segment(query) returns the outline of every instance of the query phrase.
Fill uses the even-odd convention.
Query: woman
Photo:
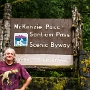
[[[32,79],[28,72],[26,70],[21,64],[17,63],[16,64],[15,58],[15,54],[16,54],[14,49],[10,48],[7,48],[5,51],[4,56],[4,60],[2,61],[0,61],[0,90],[25,90],[26,87],[28,86]],[[20,89],[19,88],[20,79],[24,79],[25,81],[25,82]]]

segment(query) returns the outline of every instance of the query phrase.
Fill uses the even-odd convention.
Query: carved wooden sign
[[[24,65],[51,65],[66,66],[73,65],[73,57],[72,42],[71,44],[72,38],[71,39],[72,32],[71,34],[72,19],[37,19],[19,18],[11,18],[11,29],[10,33],[11,43],[11,47],[15,49],[17,54],[17,61]]]

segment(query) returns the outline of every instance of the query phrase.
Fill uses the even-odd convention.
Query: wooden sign
[[[66,65],[73,65],[72,44],[71,42],[72,38],[71,39],[72,32],[71,34],[72,19],[37,19],[19,18],[11,18],[11,29],[10,33],[11,41],[11,47],[15,49],[17,54],[17,58],[18,62],[19,62],[24,65],[59,65],[57,66]]]

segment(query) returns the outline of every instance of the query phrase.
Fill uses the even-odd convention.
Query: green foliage
[[[87,57],[80,61],[80,80],[81,90],[85,89],[83,90],[89,90],[90,86],[90,52],[86,52],[88,53],[87,56]]]
[[[86,50],[90,50],[90,4],[89,6],[90,1],[88,0],[83,0],[82,2],[78,4],[78,8],[80,13],[81,13],[82,17],[82,21],[84,25],[83,26],[82,32],[83,36],[83,48]]]
[[[23,2],[18,2],[18,5],[17,2],[13,2],[12,9],[12,17],[13,17],[16,18],[14,17],[19,18],[35,18],[33,17],[38,18],[39,16],[38,11],[38,7],[36,2],[32,1],[31,2],[29,1],[21,1]]]
[[[78,83],[80,83],[77,81],[81,80],[77,78],[73,78],[61,77],[63,78],[55,77],[32,77],[32,81],[26,89],[27,90],[65,90],[72,87],[72,90],[81,90],[79,89],[80,87]],[[25,81],[21,80],[21,87],[22,85],[24,82]]]
[[[1,6],[0,9],[0,19],[2,19],[4,14],[4,6]]]
[[[64,72],[58,71],[31,71],[31,73],[28,69],[28,72],[34,77],[61,77],[66,76]],[[71,74],[68,75],[71,76]]]
[[[58,0],[53,1],[55,0],[29,0],[31,1],[27,0],[18,0],[13,2],[12,3],[12,7],[13,5],[12,12],[12,17],[17,18],[58,18],[62,17],[63,13],[62,15],[63,12],[63,9],[60,9],[58,6]]]
[[[37,90],[63,90],[67,82],[67,78],[64,77],[65,78],[49,77],[49,78],[48,77],[35,77],[32,79],[32,81],[28,87],[28,88],[30,88],[29,90],[36,90],[37,89]],[[28,89],[27,89],[28,90]]]
[[[83,46],[85,50],[90,50],[90,20],[89,18],[88,22],[85,23],[83,27],[83,32],[82,30],[83,34]]]
[[[6,2],[6,0],[0,0],[0,19],[2,19],[4,14],[4,5]]]

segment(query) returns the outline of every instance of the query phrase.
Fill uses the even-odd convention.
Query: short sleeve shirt
[[[19,88],[20,80],[20,79],[24,79],[24,80],[29,79],[27,78],[31,76],[29,74],[24,67],[20,64],[19,63],[15,63],[12,65],[8,65],[4,62],[6,61],[0,61],[0,90],[14,90]]]

